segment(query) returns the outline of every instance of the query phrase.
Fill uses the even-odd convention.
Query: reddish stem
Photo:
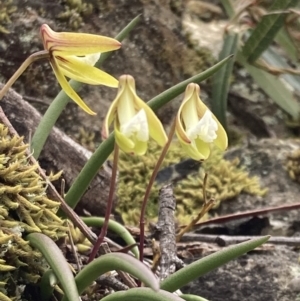
[[[163,161],[171,143],[175,131],[175,127],[176,121],[175,119],[172,125],[168,136],[168,140],[162,151],[162,152],[157,162],[152,174],[145,193],[142,204],[140,219],[140,242],[139,247],[140,257],[140,261],[143,262],[144,247],[145,227],[145,214],[147,203],[151,190],[160,167]]]
[[[119,149],[116,143],[114,149],[114,154],[112,172],[110,184],[110,188],[107,205],[104,224],[103,225],[101,229],[101,231],[89,257],[88,263],[92,261],[96,256],[99,249],[107,233],[108,225],[112,209],[113,203],[113,198],[115,191],[116,182],[117,170],[119,154]]]

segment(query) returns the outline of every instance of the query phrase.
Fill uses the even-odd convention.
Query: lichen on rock
[[[55,241],[65,236],[68,229],[66,226],[65,221],[60,219],[56,214],[59,207],[59,203],[48,198],[47,195],[47,185],[38,172],[38,166],[30,163],[27,151],[29,145],[23,144],[23,138],[9,135],[7,127],[0,123],[0,224],[0,300],[18,300],[19,297],[16,295],[20,288],[28,283],[36,282],[48,266],[38,251],[33,249],[25,239],[26,235],[33,232],[38,232],[43,233],[51,238]],[[56,178],[52,174],[51,178]]]
[[[219,206],[221,202],[232,199],[242,193],[245,193],[263,196],[268,190],[260,187],[259,178],[249,176],[248,172],[239,166],[239,160],[235,159],[231,161],[224,159],[222,154],[217,150],[213,150],[211,157],[201,165],[197,172],[191,174],[187,177],[175,183],[174,188],[174,192],[177,204],[176,217],[179,223],[187,223],[200,211],[203,203],[203,182],[205,171],[209,175],[206,189],[207,197],[215,199],[215,208]],[[141,204],[146,188],[159,155],[161,151],[161,148],[150,142],[148,153],[142,157],[127,155],[121,152],[119,166],[118,201],[117,210],[126,224],[132,224],[137,225],[139,220]],[[161,168],[164,168],[186,159],[186,155],[181,149],[176,140],[171,145]],[[158,191],[160,187],[156,182],[150,194],[149,202],[147,208],[147,219],[152,221],[156,219],[158,206],[157,201]]]

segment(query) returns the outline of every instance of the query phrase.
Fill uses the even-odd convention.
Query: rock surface
[[[186,287],[184,291],[197,294],[212,301],[230,300],[251,301],[271,300],[276,301],[285,301],[296,300],[299,296],[299,286],[300,268],[298,260],[299,256],[298,247],[290,247],[283,245],[273,245],[272,247],[249,253],[200,278]],[[253,175],[260,176],[262,187],[268,187],[269,191],[265,197],[259,197],[242,194],[229,202],[224,201],[217,210],[218,215],[222,215],[275,206],[280,206],[299,202],[300,185],[290,178],[286,169],[288,156],[299,148],[300,142],[292,140],[263,139],[238,148],[229,150],[226,155],[227,159],[239,157],[242,165]],[[267,234],[299,237],[299,222],[300,214],[299,210],[275,212],[266,216],[267,220],[261,227],[256,219],[254,224],[242,227],[240,219],[223,224],[217,228],[213,228],[213,225],[204,227],[212,233],[221,234],[217,231],[227,231],[235,235],[263,235]],[[200,228],[195,232],[201,232]]]

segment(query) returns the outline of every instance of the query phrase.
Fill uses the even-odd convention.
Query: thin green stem
[[[113,199],[115,191],[117,172],[119,153],[119,148],[116,143],[114,149],[114,154],[112,172],[110,184],[110,188],[107,205],[105,217],[105,220],[103,226],[96,242],[93,248],[89,258],[88,262],[90,262],[95,258],[100,246],[103,241],[105,236],[106,236],[110,217],[113,205]]]
[[[160,156],[157,162],[152,174],[145,193],[142,204],[140,219],[140,242],[139,247],[140,257],[140,261],[143,262],[144,247],[145,227],[145,215],[147,203],[151,190],[152,187],[161,165],[164,159],[169,148],[175,131],[176,119],[174,119],[174,121],[171,127],[168,137],[168,141],[164,147]]]
[[[108,223],[108,229],[112,231],[124,240],[127,245],[127,246],[134,245],[134,246],[131,250],[134,254],[137,259],[139,259],[139,251],[136,242],[134,238],[131,234],[126,228],[126,227],[119,223],[115,221],[110,219]],[[81,217],[82,221],[89,227],[102,227],[105,221],[105,217],[96,217],[93,216],[89,217]]]
[[[27,68],[29,65],[38,60],[43,59],[49,58],[49,52],[45,50],[41,51],[39,51],[30,55],[22,64],[19,68],[8,81],[3,87],[0,92],[0,99],[2,99],[7,92],[8,90],[23,73]]]

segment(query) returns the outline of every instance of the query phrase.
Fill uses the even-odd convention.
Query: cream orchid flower
[[[199,96],[200,92],[200,87],[196,84],[192,83],[187,86],[184,98],[176,117],[176,134],[180,142],[184,149],[191,158],[195,160],[204,160],[209,157],[212,145],[215,145],[224,151],[227,149],[228,143],[227,135],[223,127],[217,119],[201,100]]]
[[[119,82],[118,94],[111,105],[104,121],[102,133],[103,137],[107,138],[109,134],[109,126],[114,121],[115,139],[120,149],[127,153],[133,153],[139,155],[144,155],[147,149],[149,138],[153,138],[160,146],[164,146],[167,143],[168,139],[161,123],[149,106],[141,99],[137,96],[135,88],[135,81],[133,77],[129,75],[124,75],[120,77]]]
[[[121,43],[114,39],[107,37],[90,34],[80,33],[54,32],[48,25],[43,24],[40,29],[44,47],[49,52],[50,58],[50,63],[57,79],[62,88],[69,97],[74,101],[85,111],[90,114],[95,115],[95,114],[83,101],[69,84],[66,77],[73,79],[77,81],[93,85],[101,84],[111,87],[118,87],[118,81],[113,77],[101,70],[93,66],[100,56],[100,53],[115,50],[121,48]]]

